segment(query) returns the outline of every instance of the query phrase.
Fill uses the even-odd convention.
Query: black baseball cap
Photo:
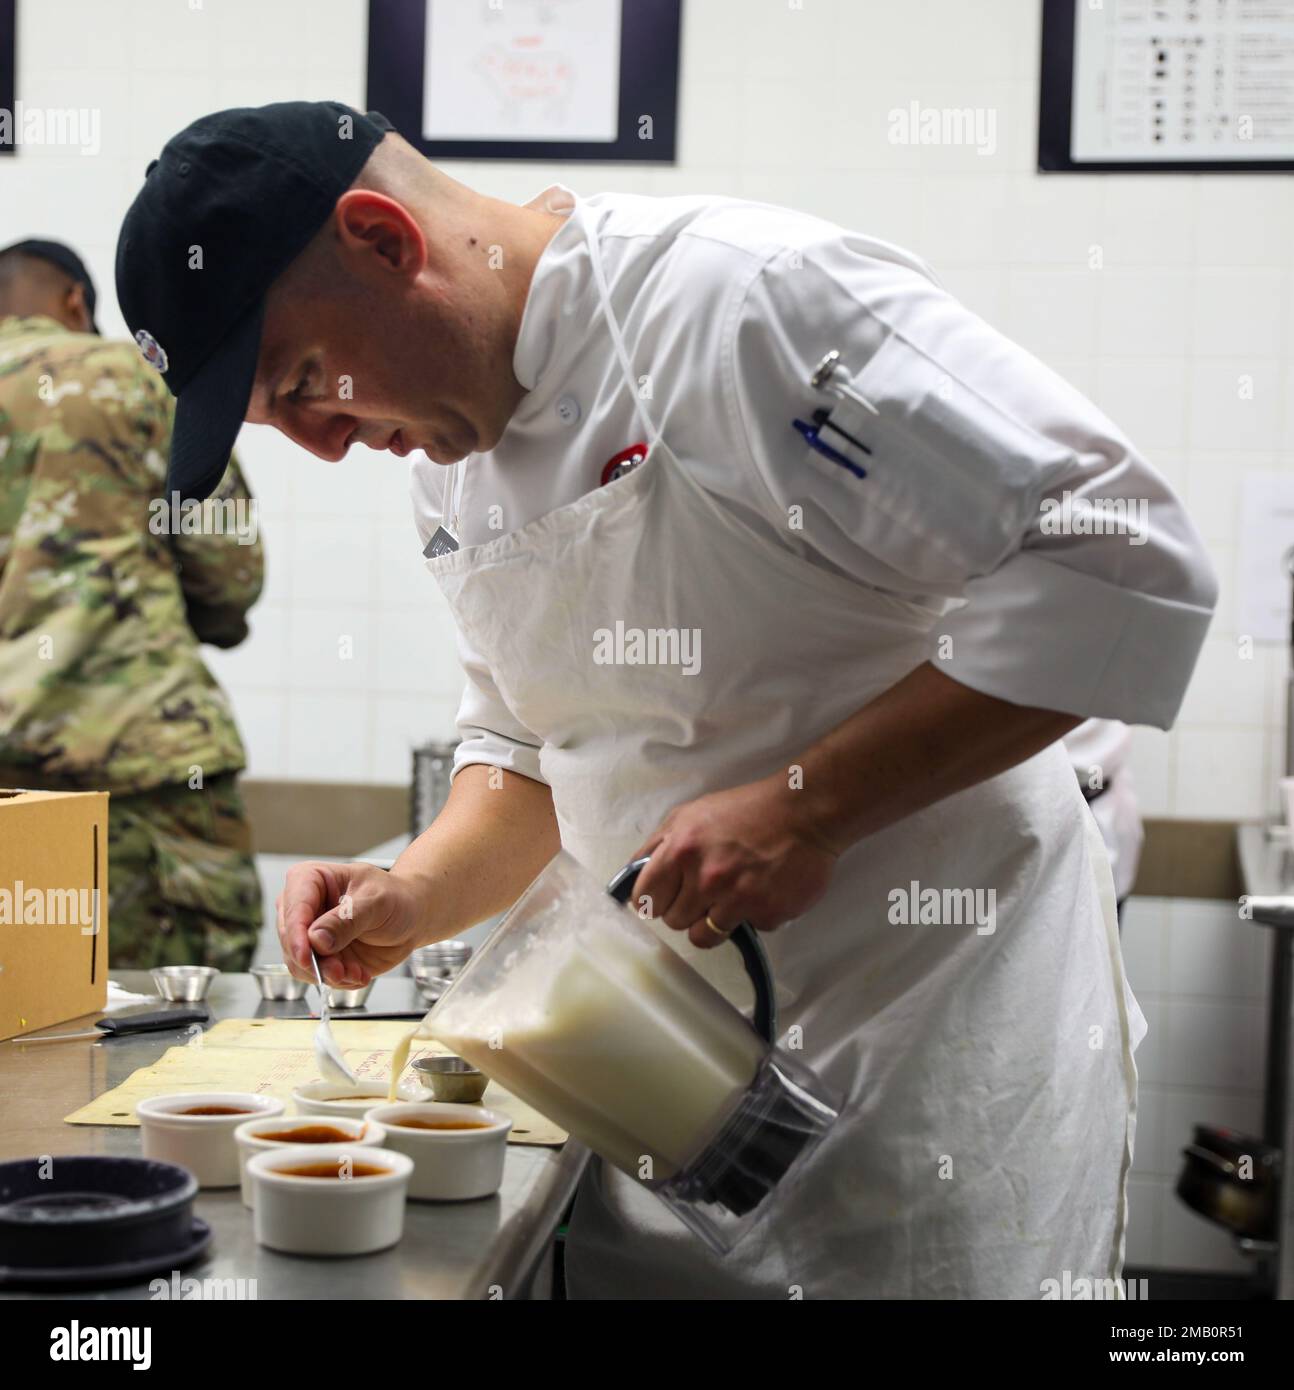
[[[50,240],[33,238],[18,242],[0,251],[0,255],[16,252],[51,263],[63,271],[83,287],[85,303],[91,319],[91,329],[96,334],[100,333],[95,317],[97,297],[95,286],[86,267],[79,256],[69,247],[62,243]]]
[[[377,112],[365,114],[337,102],[290,102],[221,111],[200,119],[172,138],[146,170],[144,184],[123,221],[116,256],[117,294],[124,317],[144,357],[160,372],[177,401],[167,487],[186,498],[205,499],[220,482],[250,399],[258,359],[267,290],[321,228],[392,125]]]

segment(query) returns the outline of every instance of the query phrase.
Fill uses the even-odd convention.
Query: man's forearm
[[[523,776],[477,764],[466,767],[456,775],[449,798],[434,822],[402,853],[390,873],[410,882],[427,906],[425,943],[443,940],[509,907],[561,846],[549,787]]]
[[[1075,728],[1082,719],[1059,711],[1019,706],[972,690],[925,663],[815,743],[802,757],[802,789],[792,794],[800,800],[796,817],[809,836],[834,853],[926,806],[998,774],[1027,759]]]

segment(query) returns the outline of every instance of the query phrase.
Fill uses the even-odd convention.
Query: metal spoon
[[[323,980],[317,956],[311,949],[312,962],[320,994],[320,1020],[313,1039],[314,1051],[317,1065],[324,1080],[357,1084],[357,1078],[350,1069],[336,1043],[329,1026],[329,1013],[328,990]]]

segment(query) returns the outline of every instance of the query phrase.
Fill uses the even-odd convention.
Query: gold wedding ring
[[[704,920],[707,927],[716,935],[720,937],[726,937],[728,933],[716,925],[708,913]]]

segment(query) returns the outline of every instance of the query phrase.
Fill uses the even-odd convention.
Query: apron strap
[[[637,381],[634,375],[621,330],[612,310],[609,289],[590,211],[585,208],[585,236],[590,250],[593,272],[602,309],[608,325],[623,377],[642,423],[649,451],[659,438],[659,434],[645,408],[639,395]]]
[[[601,307],[608,326],[623,378],[642,424],[649,450],[661,438],[639,395],[638,387],[621,330],[612,310],[609,289],[599,248],[589,211],[585,208],[585,238],[589,247],[593,272]],[[448,513],[445,519],[452,533],[458,538],[459,516],[465,471],[460,462],[451,466],[451,477],[447,485],[446,495],[449,502]]]
[[[445,495],[448,502],[448,507],[442,521],[456,540],[461,540],[460,531],[460,509],[464,478],[466,472],[462,460],[450,465],[451,475],[446,487]]]

